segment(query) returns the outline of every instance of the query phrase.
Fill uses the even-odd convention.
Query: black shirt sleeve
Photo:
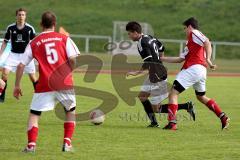
[[[163,44],[162,44],[157,38],[156,43],[158,47],[159,52],[164,52],[165,48]]]
[[[10,40],[10,28],[8,26],[6,33],[5,34],[4,41],[7,42]]]
[[[30,36],[30,40],[32,40],[36,35],[35,31],[32,29],[31,28]]]

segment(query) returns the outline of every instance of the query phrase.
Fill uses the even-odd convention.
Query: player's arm
[[[163,52],[158,53],[160,54],[160,57],[164,57],[165,55],[165,53]]]
[[[157,39],[156,40],[156,45],[158,46],[159,56],[160,57],[164,57],[165,53],[164,55],[165,48],[163,44]]]
[[[7,45],[7,42],[3,41],[1,46],[0,53],[0,57],[2,55]]]
[[[185,56],[188,54],[188,50],[187,47],[185,47],[183,52],[178,55],[180,56],[176,57],[167,57],[163,56],[159,58],[164,62],[171,63],[181,63],[185,60]]]
[[[10,39],[10,30],[8,27],[7,30],[5,34],[4,40],[1,46],[0,53],[0,57],[2,55],[6,47],[8,42]]]
[[[163,62],[172,63],[180,63],[184,61],[186,59],[179,57],[160,57],[160,58]]]
[[[204,42],[204,46],[206,53],[206,60],[209,66],[212,70],[215,70],[217,66],[212,63],[211,59],[212,51],[211,43],[208,39]]]
[[[73,57],[69,57],[68,60],[70,66],[73,71],[76,65],[76,57],[78,56],[71,56]]]
[[[80,52],[78,48],[75,43],[71,40],[72,39],[68,37],[66,45],[66,50],[68,58],[68,62],[72,70],[75,68],[76,64],[77,58],[80,54]]]
[[[140,70],[135,71],[131,71],[126,74],[127,77],[131,75],[132,76],[136,76],[142,74],[146,73],[144,72],[146,71],[141,68]]]
[[[32,40],[36,35],[35,30],[32,26],[30,34],[30,40]]]
[[[14,90],[13,95],[16,99],[19,99],[20,96],[22,96],[22,93],[20,85],[21,80],[25,66],[24,64],[20,63],[17,67],[16,73],[15,86]]]
[[[31,46],[32,45],[28,44],[23,55],[22,55],[19,65],[18,64],[16,72],[15,87],[13,92],[13,96],[17,99],[19,99],[20,96],[22,96],[22,92],[21,89],[20,84],[22,77],[25,66],[29,64],[32,60],[33,58],[32,53]]]

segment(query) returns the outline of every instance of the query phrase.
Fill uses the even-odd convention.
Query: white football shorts
[[[164,99],[168,98],[168,89],[167,80],[162,81],[160,82],[154,83],[150,82],[149,78],[150,77],[146,78],[141,88],[141,91],[144,92],[150,93],[150,100],[151,104],[156,105],[161,103]]]
[[[176,77],[176,80],[186,89],[187,89],[192,86],[196,90],[194,91],[201,92],[205,92],[206,90],[206,81],[207,69],[203,66],[199,64],[195,64],[197,65],[190,66],[189,68],[181,70]]]
[[[71,108],[76,107],[76,100],[75,93],[73,89],[70,90],[54,91],[49,92],[35,93],[34,93],[31,104],[30,108],[31,110],[40,111],[46,111],[53,110],[58,101],[59,101],[68,112]]]
[[[21,59],[21,58],[23,54],[14,53],[10,52],[3,65],[3,68],[5,68],[11,71],[12,72],[16,72],[17,66],[20,63]],[[36,71],[34,61],[33,59],[26,67],[25,65],[24,73],[35,73]]]

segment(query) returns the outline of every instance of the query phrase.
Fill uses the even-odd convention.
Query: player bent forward
[[[148,76],[142,85],[141,90],[138,96],[151,123],[148,127],[160,127],[155,116],[155,113],[168,113],[168,104],[161,104],[162,101],[168,97],[167,78],[167,72],[161,61],[160,57],[164,55],[164,47],[160,41],[150,35],[144,35],[142,32],[142,27],[138,22],[132,21],[126,25],[126,30],[130,39],[138,42],[137,46],[139,54],[143,60],[143,65],[139,71],[132,71],[127,74],[128,77],[130,75],[135,76],[142,73],[147,70]],[[190,101],[186,103],[180,104],[178,110],[186,110],[190,115],[195,122],[195,114],[194,107],[193,103]]]

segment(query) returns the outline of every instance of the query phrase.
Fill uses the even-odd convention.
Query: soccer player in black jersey
[[[19,8],[16,12],[16,22],[8,26],[5,35],[4,40],[2,44],[0,52],[0,57],[6,47],[9,40],[10,40],[11,44],[11,51],[8,56],[3,67],[2,75],[2,79],[5,83],[6,84],[3,90],[0,90],[1,94],[0,98],[0,102],[4,102],[5,96],[5,92],[7,85],[7,81],[10,71],[15,72],[16,68],[19,63],[21,59],[21,57],[24,52],[27,45],[35,36],[35,31],[33,27],[27,23],[26,22],[26,10],[22,8]],[[31,81],[35,87],[36,82],[35,69],[34,61],[32,61],[27,67],[26,65],[25,73],[28,73]]]
[[[160,59],[160,58],[164,53],[164,47],[162,43],[151,35],[143,35],[141,25],[137,22],[131,21],[126,26],[126,30],[130,39],[138,42],[137,47],[140,55],[143,60],[142,68],[138,71],[133,71],[129,72],[127,76],[131,75],[135,76],[142,73],[145,70],[147,70],[149,75],[142,85],[141,90],[138,96],[151,123],[148,127],[159,127],[159,126],[154,113],[168,113],[168,104],[160,105],[161,102],[168,97],[167,82],[167,72]],[[182,109],[187,110],[195,121],[195,115],[194,106],[191,101],[183,104],[179,104],[179,110]],[[149,101],[149,97],[151,98]]]

